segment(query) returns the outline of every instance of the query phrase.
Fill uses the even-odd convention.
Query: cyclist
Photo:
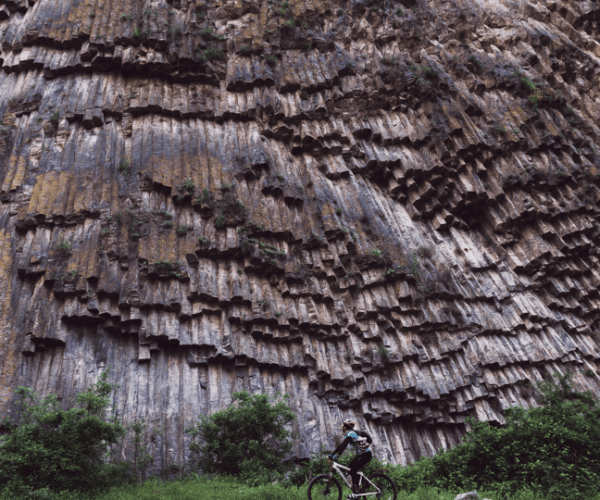
[[[358,472],[364,468],[369,463],[372,458],[372,454],[369,445],[369,440],[365,437],[361,436],[354,430],[355,422],[351,420],[344,420],[342,424],[342,431],[344,435],[344,439],[336,449],[328,458],[335,460],[344,452],[348,444],[352,443],[355,448],[357,455],[349,464],[351,481],[352,481],[352,493],[346,497],[349,499],[358,499]]]

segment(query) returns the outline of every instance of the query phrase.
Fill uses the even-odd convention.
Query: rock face
[[[403,464],[457,443],[465,431],[465,416],[503,423],[502,410],[512,405],[535,406],[533,383],[571,368],[577,384],[598,394],[599,282],[600,90],[599,1],[562,0],[429,2],[275,0],[245,1],[155,0],[4,0],[0,8],[0,120],[0,416],[10,411],[14,386],[23,385],[68,398],[94,381],[107,365],[120,388],[115,403],[127,422],[143,418],[162,432],[152,445],[158,467],[185,460],[187,438],[182,431],[198,416],[225,408],[236,390],[288,393],[297,416],[296,456],[332,446],[342,418],[353,417],[374,436],[378,457]]]

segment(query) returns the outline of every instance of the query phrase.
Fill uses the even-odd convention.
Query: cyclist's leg
[[[368,464],[372,458],[372,454],[369,450],[368,452],[358,455],[351,461],[349,465],[350,471],[350,475],[352,479],[353,489],[357,492],[359,478],[358,477],[358,472]]]

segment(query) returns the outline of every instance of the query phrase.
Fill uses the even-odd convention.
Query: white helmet
[[[348,419],[347,419],[342,422],[343,427],[346,427],[352,429],[354,428],[356,424],[355,421]]]

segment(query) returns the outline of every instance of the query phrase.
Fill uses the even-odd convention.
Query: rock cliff
[[[379,458],[403,464],[460,441],[468,415],[501,424],[504,407],[536,405],[531,384],[571,368],[577,384],[598,394],[599,347],[600,141],[600,2],[587,0],[405,0],[250,0],[1,0],[0,5],[0,416],[10,411],[14,386],[23,385],[68,399],[110,366],[112,379],[121,385],[115,402],[126,422],[142,418],[163,431],[153,445],[158,466],[185,460],[187,438],[182,431],[199,415],[225,408],[235,390],[288,393],[297,416],[295,449],[298,457],[332,444],[342,418],[351,416],[374,435]]]

